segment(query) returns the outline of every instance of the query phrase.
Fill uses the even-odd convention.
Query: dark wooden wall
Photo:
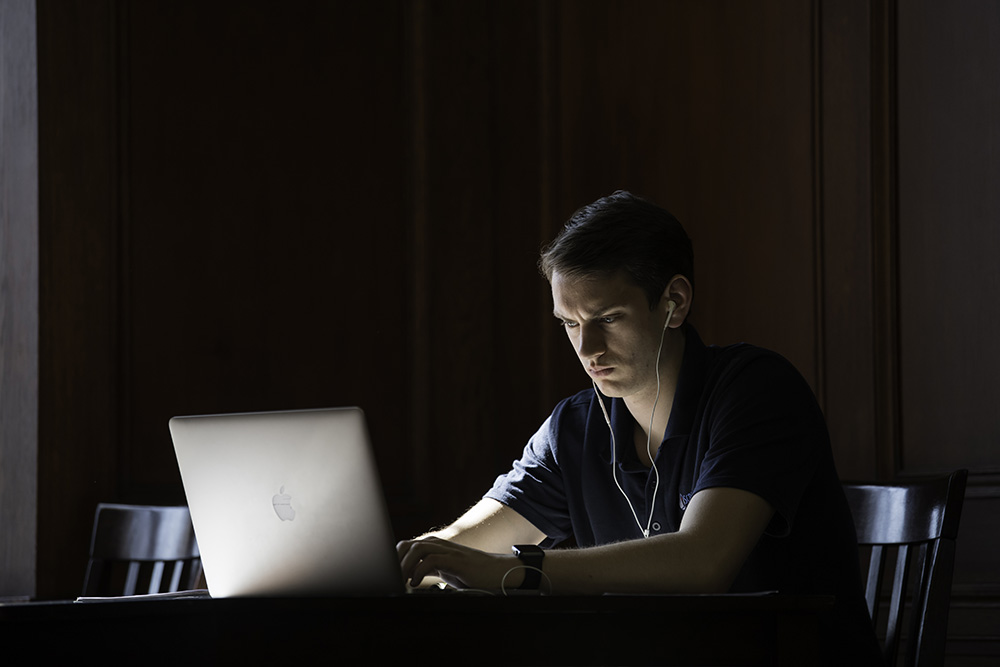
[[[667,205],[686,225],[696,244],[696,324],[709,342],[748,340],[785,353],[813,385],[827,413],[842,478],[893,479],[968,466],[973,473],[959,547],[949,664],[988,664],[1000,654],[1000,530],[1000,424],[993,409],[1000,356],[990,344],[1000,333],[999,233],[1000,17],[995,3],[871,2],[564,1],[207,3],[38,0],[39,316],[37,594],[71,596],[80,584],[93,505],[102,500],[169,502],[183,499],[165,421],[174,414],[359,404],[368,412],[397,532],[402,537],[455,517],[501,473],[558,399],[586,383],[551,318],[547,286],[533,268],[539,247],[577,207],[621,187]]]
[[[896,26],[896,91],[895,122],[897,167],[894,192],[897,210],[898,415],[894,473],[901,474],[968,466],[972,473],[960,534],[951,628],[969,639],[955,642],[953,653],[989,651],[999,663],[1000,601],[1000,418],[998,414],[1000,354],[995,342],[1000,331],[1000,169],[1000,3],[989,2],[945,4],[924,0],[898,3]]]

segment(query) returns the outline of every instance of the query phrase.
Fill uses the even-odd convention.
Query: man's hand
[[[427,537],[418,539],[401,541],[396,545],[404,579],[413,587],[418,587],[427,577],[437,577],[449,585],[458,588],[494,591],[515,589],[522,583],[524,576],[520,561],[514,556],[488,553],[436,537]]]

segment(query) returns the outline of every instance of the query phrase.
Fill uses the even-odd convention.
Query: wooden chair
[[[845,484],[844,488],[855,522],[860,546],[870,549],[866,587],[867,605],[876,628],[881,631],[880,608],[888,596],[888,618],[884,621],[885,635],[883,650],[887,665],[893,667],[901,657],[905,667],[927,667],[943,665],[957,534],[967,479],[967,470],[959,470],[948,475],[930,479],[884,484]],[[905,655],[899,656],[904,612],[908,615]],[[887,592],[883,590],[883,572],[890,573]]]
[[[99,504],[96,510],[90,555],[84,582],[84,596],[113,596],[172,592],[197,588],[201,574],[201,561],[188,509],[182,506],[174,507],[109,504]]]

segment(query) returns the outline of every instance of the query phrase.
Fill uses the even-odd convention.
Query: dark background
[[[843,479],[894,479],[967,467],[972,474],[960,536],[948,664],[987,665],[1000,656],[1000,419],[997,415],[1000,317],[1000,6],[993,2],[863,1],[513,1],[229,2],[90,0],[11,0],[0,7],[2,90],[0,178],[0,412],[0,593],[72,598],[81,585],[94,506],[98,501],[183,502],[166,421],[177,414],[359,405],[367,412],[397,533],[403,538],[456,517],[505,469],[557,400],[587,381],[551,316],[548,286],[534,269],[538,250],[576,208],[621,187],[650,197],[677,214],[695,241],[697,290],[694,322],[707,342],[751,341],[786,354],[814,387],[828,418]]]

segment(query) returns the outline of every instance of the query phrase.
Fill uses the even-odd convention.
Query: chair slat
[[[140,563],[136,561],[131,561],[128,565],[125,581],[123,588],[123,595],[134,595],[136,592],[137,585],[140,569]]]
[[[879,545],[872,546],[866,585],[866,601],[871,619],[873,623],[877,622],[879,609],[878,604],[879,595],[882,587],[882,574],[884,566],[885,556],[885,550],[883,546]]]
[[[923,620],[927,618],[932,569],[934,563],[933,554],[938,541],[921,543],[913,545],[913,560],[911,571],[913,580],[911,602],[911,617],[907,627],[909,641],[918,642],[922,633]],[[903,667],[915,667],[917,657],[915,653],[911,653],[906,659]]]
[[[164,561],[156,561],[152,563],[149,583],[147,591],[149,594],[159,593],[164,570]]]
[[[893,657],[898,653],[898,649],[901,637],[901,624],[906,596],[906,583],[908,579],[910,562],[910,554],[909,545],[901,545],[898,549],[888,611],[886,638],[886,652]],[[893,659],[890,666],[896,663]]]
[[[168,591],[176,591],[180,589],[180,583],[184,568],[184,560],[177,560],[172,562],[171,577]]]

